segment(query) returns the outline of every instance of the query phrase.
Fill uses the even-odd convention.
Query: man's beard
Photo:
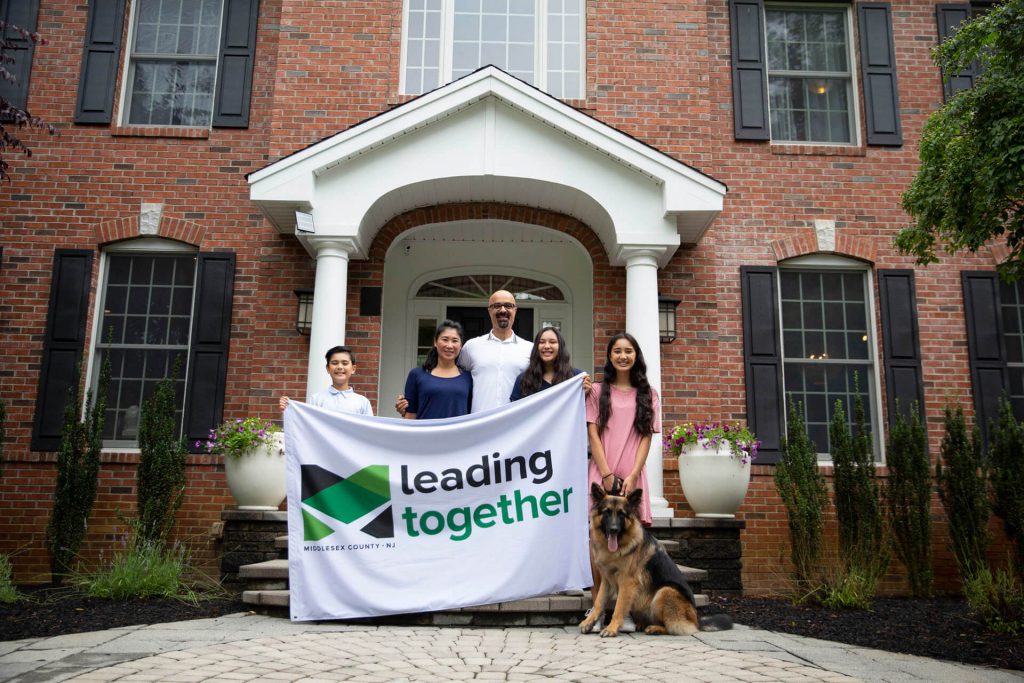
[[[496,317],[497,327],[501,329],[507,329],[511,324],[510,316],[504,316],[502,317]]]

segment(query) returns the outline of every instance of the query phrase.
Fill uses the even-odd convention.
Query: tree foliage
[[[1001,278],[1010,282],[1024,276],[1024,0],[1006,0],[975,20],[961,24],[957,33],[938,47],[933,56],[947,78],[975,62],[980,68],[973,88],[959,92],[929,118],[922,132],[919,169],[909,189],[903,194],[902,205],[915,222],[898,233],[895,242],[901,252],[915,256],[919,264],[935,263],[940,245],[951,255],[961,251],[975,252],[993,238],[1005,239],[1010,254],[998,267]]]
[[[787,434],[782,443],[782,455],[775,468],[774,479],[777,490],[786,508],[791,542],[791,556],[799,596],[808,595],[813,587],[823,544],[822,535],[825,508],[828,504],[827,486],[818,466],[816,448],[809,438],[805,426],[802,404],[796,406],[790,397],[788,409]]]
[[[9,180],[9,163],[5,156],[10,152],[20,152],[29,158],[32,154],[31,150],[15,132],[26,127],[43,129],[52,135],[56,133],[56,128],[39,117],[33,116],[26,110],[11,103],[0,95],[0,181]],[[17,80],[7,67],[15,62],[12,52],[16,46],[16,41],[9,36],[13,33],[20,35],[24,40],[40,45],[46,42],[40,35],[4,21],[0,19],[0,79],[13,83]]]
[[[931,479],[926,432],[919,417],[919,405],[915,401],[910,408],[910,420],[905,419],[897,407],[895,420],[890,429],[887,452],[887,462],[889,475],[885,491],[888,519],[896,555],[906,567],[912,595],[916,597],[930,597],[932,589],[931,544]]]
[[[50,554],[52,579],[55,584],[60,584],[70,571],[73,560],[85,538],[88,519],[95,499],[106,408],[107,391],[110,375],[110,364],[105,354],[101,367],[95,401],[91,390],[87,392],[84,413],[80,415],[81,399],[78,372],[69,388],[59,451],[57,457],[57,476],[53,509],[46,532],[47,546]]]

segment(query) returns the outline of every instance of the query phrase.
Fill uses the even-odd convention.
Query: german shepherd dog
[[[676,564],[648,530],[642,526],[639,513],[643,490],[635,489],[626,497],[609,494],[596,482],[591,489],[593,503],[590,514],[590,533],[592,558],[602,578],[590,615],[578,625],[582,633],[589,633],[617,595],[612,618],[600,634],[603,638],[617,636],[627,612],[645,633],[655,635],[691,635],[699,630],[711,631],[726,630],[733,627],[728,615],[720,614],[698,619],[693,593]]]

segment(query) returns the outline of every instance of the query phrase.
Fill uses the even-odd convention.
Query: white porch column
[[[348,264],[350,256],[355,250],[355,244],[350,240],[327,237],[308,236],[306,240],[308,247],[315,251],[316,266],[315,285],[309,352],[306,399],[310,400],[313,394],[323,389],[330,380],[325,371],[325,353],[331,347],[344,344],[347,295]]]
[[[659,259],[665,251],[665,247],[625,246],[619,252],[626,265],[626,328],[637,340],[643,352],[647,367],[647,376],[652,387],[661,395],[661,369],[657,274]],[[646,465],[652,515],[656,518],[671,518],[674,512],[664,496],[663,460],[662,434],[656,432],[652,437],[652,442]]]

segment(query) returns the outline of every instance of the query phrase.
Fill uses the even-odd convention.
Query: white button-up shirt
[[[325,390],[314,394],[309,402],[310,405],[337,412],[373,416],[371,404],[367,398],[355,392],[351,388],[346,390],[338,390],[332,385]]]
[[[532,343],[513,334],[504,342],[489,332],[486,334],[467,341],[463,347],[459,359],[459,364],[471,373],[473,378],[473,394],[471,412],[475,413],[491,408],[508,404],[510,395],[516,378],[527,366],[533,346]]]

